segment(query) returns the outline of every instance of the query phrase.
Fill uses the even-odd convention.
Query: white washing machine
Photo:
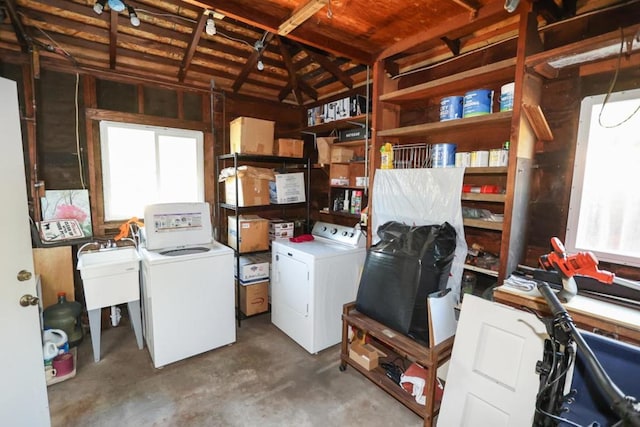
[[[342,326],[341,319],[343,304],[355,300],[366,253],[366,244],[364,235],[358,229],[318,221],[313,227],[312,234],[315,240],[297,243],[286,240],[276,240],[272,242],[271,313],[272,323],[308,351],[313,354],[340,342],[342,337]]]
[[[146,206],[145,211],[144,244],[140,247],[142,279],[143,332],[153,363],[156,368],[235,342],[236,338],[235,318],[234,283],[233,268],[234,264],[233,251],[212,239],[210,209],[208,203],[171,203]]]

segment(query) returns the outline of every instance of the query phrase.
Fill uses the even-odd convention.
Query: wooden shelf
[[[368,187],[360,186],[341,185],[331,185],[330,187],[333,189],[347,189],[362,190],[366,190],[367,188]]]
[[[468,264],[464,264],[464,269],[476,272],[487,275],[493,277],[498,277],[498,272],[496,271],[480,267]]]
[[[503,227],[503,223],[501,222],[488,221],[484,220],[465,218],[463,221],[463,225],[466,226],[471,227],[491,230],[502,231]]]
[[[339,142],[335,141],[332,145],[336,147],[353,146],[359,146],[364,144],[369,141],[368,140],[362,139],[358,140]]]
[[[219,206],[224,209],[237,211],[239,213],[243,213],[251,211],[264,211],[281,209],[285,209],[301,208],[306,207],[307,202],[299,202],[301,203],[279,204],[262,205],[254,206],[248,206],[238,207],[234,205],[226,203],[220,203]]]
[[[434,418],[440,410],[440,402],[435,401],[435,389],[437,381],[437,369],[450,358],[454,341],[454,336],[433,347],[427,347],[408,337],[378,322],[355,310],[355,303],[344,304],[342,317],[343,323],[343,336],[340,359],[340,370],[345,370],[347,365],[351,366],[412,411],[424,419],[424,426],[432,426]],[[394,364],[398,358],[402,358],[409,362],[414,361],[426,369],[428,373],[425,389],[426,405],[419,405],[413,396],[387,377],[383,369],[378,366],[370,371],[359,365],[349,357],[349,346],[348,331],[349,327],[354,327],[373,339],[372,343],[377,347],[382,347],[386,355],[383,360]]]
[[[423,136],[434,136],[446,134],[452,131],[477,132],[482,128],[494,128],[503,124],[506,128],[510,124],[512,116],[512,111],[506,111],[480,116],[447,121],[442,122],[426,123],[398,128],[382,130],[377,133],[378,137],[400,137]]]
[[[462,193],[461,200],[466,201],[479,201],[500,203],[504,203],[506,199],[506,194],[498,194],[476,193]]]
[[[465,168],[465,175],[475,175],[496,174],[506,174],[509,168],[505,167],[469,167]]]
[[[354,213],[354,214],[342,211],[338,211],[330,210],[329,211],[319,210],[320,214],[331,215],[339,216],[349,218],[360,219],[360,213]]]
[[[491,64],[417,85],[387,93],[380,96],[379,100],[383,102],[394,103],[398,104],[443,96],[462,95],[467,91],[489,84],[493,84],[497,81],[513,81],[515,73],[515,66],[516,62],[515,58],[512,58]]]

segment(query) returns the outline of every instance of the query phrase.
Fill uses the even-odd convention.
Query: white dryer
[[[321,222],[314,224],[312,233],[314,240],[297,243],[286,240],[276,240],[272,242],[271,313],[272,323],[308,351],[313,354],[340,342],[342,337],[341,313],[344,304],[355,300],[366,253],[364,236],[359,229]]]
[[[142,279],[143,332],[153,363],[156,368],[235,342],[236,338],[233,264],[233,250],[212,239],[209,204],[205,203],[170,203],[147,206],[145,210],[144,244],[140,247]]]

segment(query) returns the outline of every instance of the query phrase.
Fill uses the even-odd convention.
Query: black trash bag
[[[378,233],[381,241],[368,249],[356,299],[356,309],[371,318],[426,345],[429,341],[427,305],[427,295],[446,288],[456,245],[456,231],[448,222],[438,225],[411,226],[392,221],[379,226]]]

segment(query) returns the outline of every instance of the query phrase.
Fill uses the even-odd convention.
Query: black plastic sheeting
[[[393,329],[427,345],[429,340],[427,305],[427,295],[446,288],[456,245],[456,233],[454,227],[446,222],[440,225],[409,226],[392,220],[380,226],[377,233],[381,240],[368,250],[356,300],[356,309],[371,318]]]

